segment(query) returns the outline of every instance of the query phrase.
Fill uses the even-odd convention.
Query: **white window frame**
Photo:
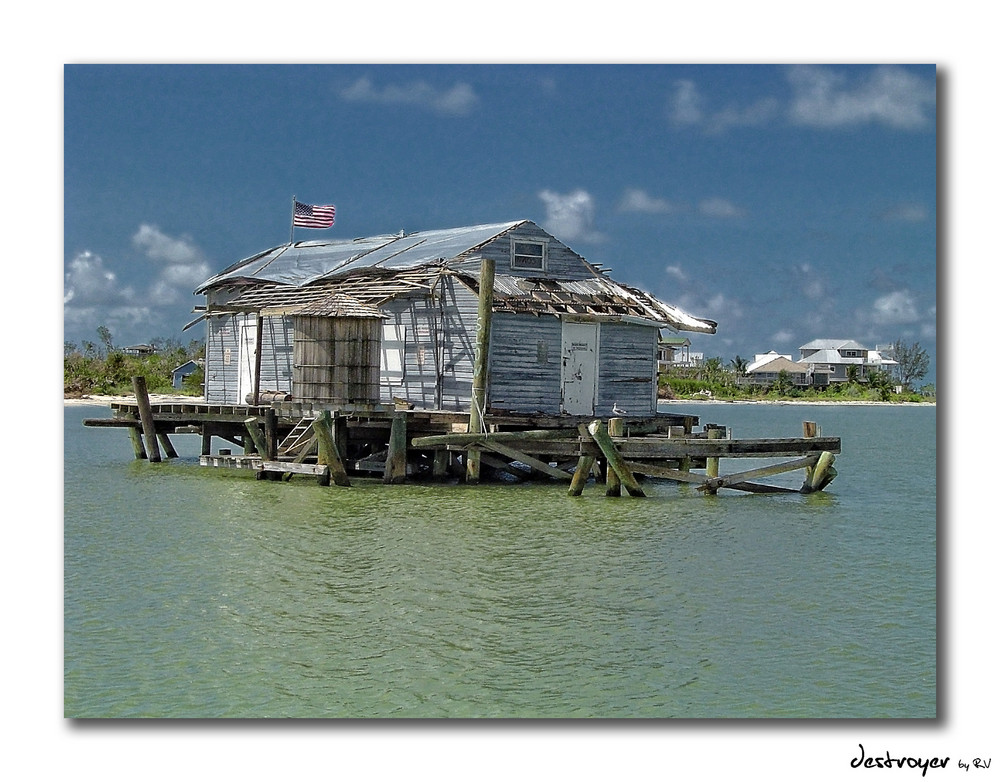
[[[521,239],[511,236],[510,265],[511,271],[545,271],[547,266],[547,241],[540,239]],[[540,248],[540,257],[532,253],[518,252],[518,245],[530,245]],[[537,259],[537,263],[533,262],[526,264],[522,259]]]

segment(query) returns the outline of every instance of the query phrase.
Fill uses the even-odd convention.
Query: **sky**
[[[773,350],[799,358],[798,347],[816,338],[854,339],[871,348],[901,339],[927,349],[933,363],[923,382],[935,382],[937,360],[937,73],[934,65],[879,64],[769,64],[195,65],[70,64],[64,68],[64,341],[99,343],[97,327],[108,326],[116,345],[204,338],[203,324],[181,332],[199,303],[192,290],[214,273],[243,258],[289,241],[292,200],[337,206],[336,226],[327,230],[296,229],[295,240],[354,237],[530,219],[623,282],[641,287],[692,314],[719,322],[717,335],[690,334],[692,350],[727,361]]]

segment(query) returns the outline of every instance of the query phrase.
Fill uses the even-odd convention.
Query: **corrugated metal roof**
[[[486,242],[524,222],[520,221],[421,232],[408,235],[370,237],[352,240],[310,241],[280,246],[235,264],[204,282],[194,293],[199,293],[225,282],[250,279],[300,286],[311,284],[332,275],[340,275],[372,268],[397,269],[414,268],[443,259],[449,260],[472,251]]]
[[[273,313],[303,312],[303,306],[318,306],[333,293],[349,295],[360,303],[375,306],[399,294],[431,289],[441,274],[454,274],[471,289],[478,292],[478,271],[471,266],[451,262],[473,258],[480,247],[527,221],[518,221],[354,240],[304,242],[279,247],[237,263],[203,283],[195,293],[231,283],[242,287],[237,296],[219,307],[224,310],[267,310]],[[616,282],[595,268],[592,278],[561,280],[496,274],[494,285],[494,310],[535,314],[611,316],[639,318],[678,330],[715,334],[717,323],[691,315],[639,289]]]

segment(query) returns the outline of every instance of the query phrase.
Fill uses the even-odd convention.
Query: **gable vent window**
[[[545,269],[546,261],[546,243],[512,240],[511,259],[511,270],[533,270],[540,271]]]

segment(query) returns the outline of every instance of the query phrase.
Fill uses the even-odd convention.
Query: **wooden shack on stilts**
[[[656,478],[691,483],[710,495],[723,488],[754,492],[789,491],[756,483],[756,479],[796,469],[808,471],[801,492],[822,490],[836,473],[831,464],[841,442],[806,430],[801,438],[734,440],[713,423],[696,432],[698,417],[657,411],[657,351],[661,330],[715,333],[716,323],[689,315],[641,290],[616,282],[531,221],[517,222],[351,240],[290,243],[234,264],[198,288],[208,300],[197,321],[206,321],[205,402],[150,405],[142,378],[135,378],[135,401],[113,405],[113,419],[87,419],[87,426],[120,426],[128,429],[137,459],[161,460],[158,443],[174,458],[169,433],[200,433],[202,465],[255,470],[259,478],[286,479],[301,474],[348,487],[351,475],[379,475],[389,484],[412,480],[464,480],[472,484],[500,473],[508,479],[564,480],[576,496],[594,474],[610,496],[643,496],[642,480]],[[791,462],[720,476],[719,459],[794,457]],[[213,451],[214,438],[243,449]]]

